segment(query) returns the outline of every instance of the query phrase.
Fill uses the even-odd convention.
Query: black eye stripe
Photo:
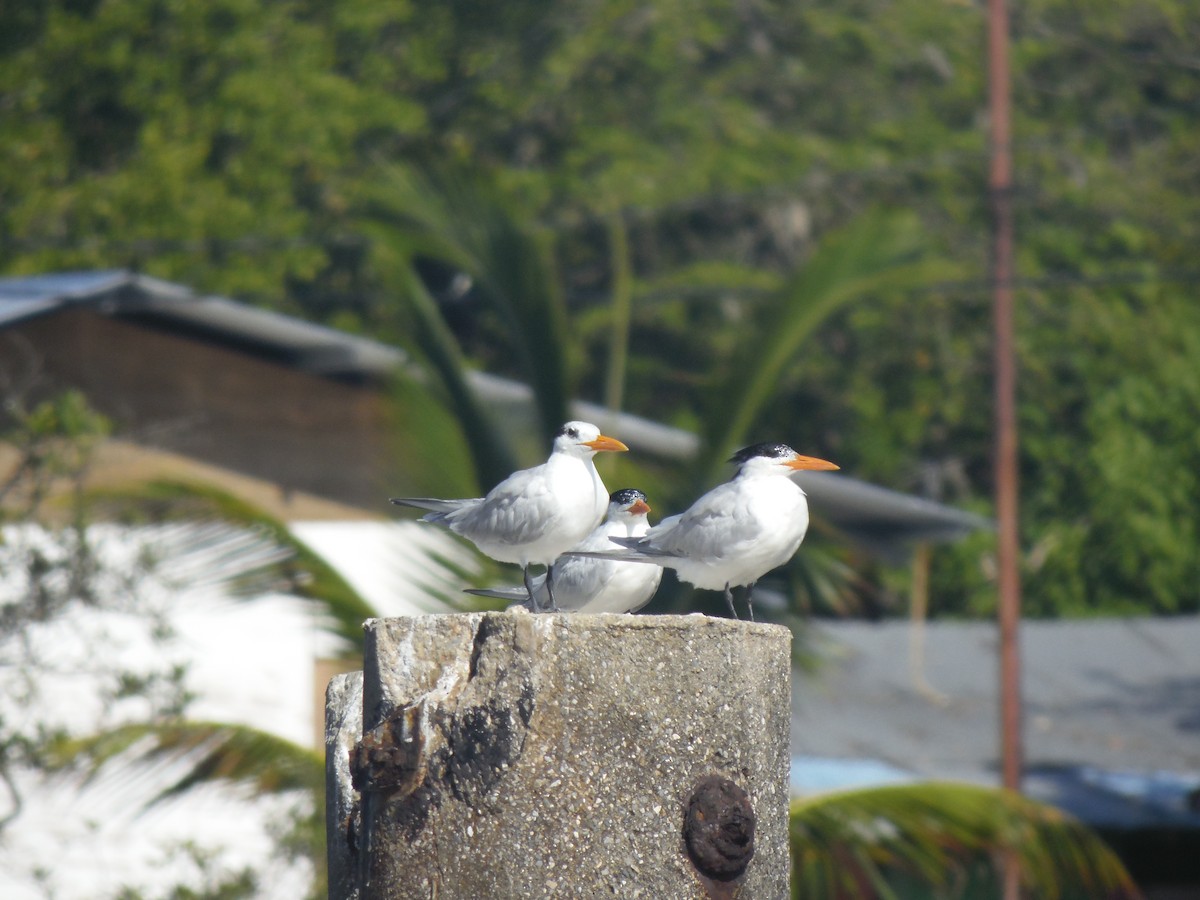
[[[560,427],[555,436],[558,437],[567,437],[573,439],[578,439],[580,436],[580,432],[578,428],[569,423]]]

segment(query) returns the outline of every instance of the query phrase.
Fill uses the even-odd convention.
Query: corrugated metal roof
[[[0,327],[76,304],[85,304],[106,315],[152,322],[160,326],[233,343],[251,353],[256,349],[301,370],[321,376],[383,379],[408,360],[399,348],[220,297],[201,295],[181,285],[122,270],[62,273],[0,279]],[[949,541],[990,525],[987,520],[967,512],[840,475],[804,473],[796,477],[811,497],[814,515],[868,549],[896,561],[905,557],[914,541]],[[610,429],[637,450],[667,459],[688,459],[699,451],[699,438],[693,433],[626,413],[614,415],[597,404],[577,400],[571,404],[571,414]],[[509,420],[533,422],[533,391],[528,385],[480,372],[472,372],[469,380],[486,403]]]
[[[798,675],[793,688],[792,751],[798,755],[878,759],[927,778],[995,779],[998,769],[997,630],[991,622],[933,622],[925,625],[919,644],[908,621],[879,622],[822,622],[814,625],[813,642],[822,660],[812,675]],[[1200,773],[1200,617],[1023,622],[1022,627],[1022,688],[1024,696],[1026,761],[1031,767],[1090,766],[1101,769]]]
[[[291,365],[314,374],[384,376],[405,360],[403,352],[394,347],[217,296],[200,295],[183,286],[139,274],[119,270],[88,273],[67,273],[0,280],[0,324],[6,324],[74,304],[87,304],[108,315],[156,320],[219,337],[236,339],[239,343],[286,351]]]

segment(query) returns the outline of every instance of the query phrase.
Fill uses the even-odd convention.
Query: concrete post
[[[788,896],[788,791],[791,632],[782,627],[697,616],[535,615],[519,612],[408,617],[368,621],[362,691],[364,732],[352,713],[333,706],[354,702],[353,675],[335,679],[327,696],[327,751],[347,758],[329,764],[331,898],[407,898],[783,898]]]
[[[326,689],[325,747],[326,751],[326,817],[328,884],[330,900],[358,900],[356,847],[360,822],[360,800],[353,788],[350,764],[356,747],[362,736],[362,713],[363,675],[362,671],[333,676]]]

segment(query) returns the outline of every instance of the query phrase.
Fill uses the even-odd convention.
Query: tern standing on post
[[[662,568],[638,563],[565,555],[552,565],[556,605],[560,610],[585,613],[632,613],[643,607],[653,596],[661,580]],[[610,537],[641,537],[649,530],[647,515],[651,511],[643,492],[627,487],[611,494],[606,519],[573,549],[601,551],[611,547]],[[468,593],[520,602],[525,600],[526,592],[520,588],[490,588],[486,589],[469,589]],[[533,591],[543,610],[555,605],[547,603],[546,575],[533,580]]]
[[[701,589],[722,590],[732,615],[737,618],[731,587],[746,585],[749,616],[753,619],[752,600],[753,586],[761,576],[787,562],[794,555],[806,533],[810,520],[805,492],[789,476],[799,470],[835,470],[840,467],[824,460],[799,455],[784,443],[762,443],[741,450],[729,460],[739,465],[735,477],[698,498],[684,513],[665,519],[640,538],[611,537],[626,550],[579,553],[586,557],[642,562],[675,569],[680,579]]]
[[[592,461],[597,451],[627,451],[626,445],[602,434],[595,425],[578,421],[565,423],[557,432],[549,460],[539,466],[515,472],[482,498],[453,500],[426,498],[392,498],[391,503],[430,510],[421,520],[441,525],[473,542],[480,551],[495,560],[522,565],[527,594],[535,610],[539,610],[530,571],[531,564],[547,566],[546,594],[553,608],[553,576],[550,567],[561,554],[583,540],[601,520],[608,503],[608,494]]]

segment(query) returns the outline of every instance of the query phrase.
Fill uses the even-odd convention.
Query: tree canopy
[[[541,3],[195,0],[53,0],[0,7],[0,271],[10,274],[122,265],[430,351],[430,307],[412,298],[426,289],[444,318],[449,351],[491,371],[532,379],[540,371],[592,399],[616,396],[632,411],[705,431],[758,335],[776,336],[790,292],[819,246],[879,207],[902,211],[930,269],[916,284],[887,279],[829,314],[776,369],[738,432],[780,439],[832,459],[855,476],[988,512],[991,492],[984,31],[981,8],[954,0],[863,0]],[[1195,304],[1200,128],[1200,9],[1184,0],[1134,0],[1102,5],[1030,0],[1013,11],[1022,519],[1027,610],[1041,615],[1200,610],[1200,448],[1194,424],[1200,391],[1200,308]],[[380,215],[397,201],[390,171],[481,183],[511,209],[513,244],[491,244],[492,263],[514,253],[561,290],[523,309],[511,304],[529,279],[456,278],[462,259],[415,244]],[[984,535],[934,556],[933,611],[980,615],[991,608],[990,537]],[[566,335],[559,359],[530,358],[512,333],[530,310],[562,309],[538,341]]]

